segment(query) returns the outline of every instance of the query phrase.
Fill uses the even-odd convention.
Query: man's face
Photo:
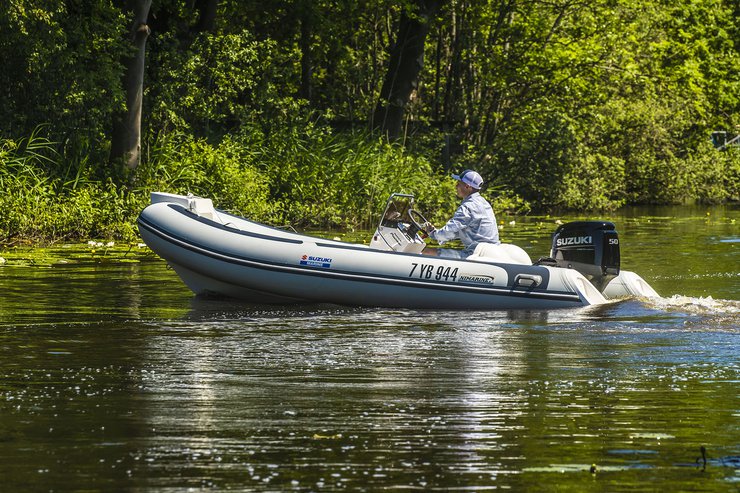
[[[457,192],[457,196],[461,198],[462,199],[466,197],[463,194],[465,193],[465,183],[464,183],[459,180],[458,179],[455,183],[455,192]]]
[[[469,190],[471,187],[459,180],[457,181],[456,182],[456,192],[458,197],[463,199],[467,197],[469,194]]]

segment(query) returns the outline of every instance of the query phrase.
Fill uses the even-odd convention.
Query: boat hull
[[[180,202],[161,202],[150,205],[142,213],[138,222],[142,238],[151,249],[170,264],[187,286],[196,294],[219,294],[258,303],[280,303],[315,302],[362,306],[468,310],[554,309],[578,307],[607,301],[579,272],[569,269],[479,261],[456,260],[413,254],[372,250],[365,246],[321,239],[280,230],[214,210],[203,217]]]

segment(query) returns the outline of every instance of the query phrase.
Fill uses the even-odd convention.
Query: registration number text
[[[428,264],[412,263],[412,267],[408,277],[412,277],[422,279],[429,279],[449,281],[449,280],[456,281],[458,274],[458,268],[452,268],[444,265],[436,266]]]

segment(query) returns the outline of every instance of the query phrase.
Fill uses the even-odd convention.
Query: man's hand
[[[423,230],[427,233],[431,233],[437,229],[429,222],[427,222],[423,224]]]

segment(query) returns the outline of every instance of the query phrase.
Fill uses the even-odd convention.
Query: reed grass
[[[149,201],[149,193],[156,190],[184,194],[191,193],[212,198],[218,207],[268,224],[350,231],[373,228],[390,192],[412,193],[417,196],[419,210],[438,223],[447,219],[459,202],[454,193],[454,183],[448,176],[435,171],[432,160],[363,133],[335,134],[326,128],[308,123],[267,132],[255,127],[224,138],[214,144],[179,133],[153,135],[146,143],[146,152],[141,166],[122,185],[105,165],[94,166],[86,156],[71,156],[58,153],[59,145],[45,136],[42,128],[25,139],[0,139],[0,244],[23,242],[44,243],[98,239],[139,242],[135,219]],[[510,200],[510,194],[500,193],[496,207],[520,207],[524,203]]]

